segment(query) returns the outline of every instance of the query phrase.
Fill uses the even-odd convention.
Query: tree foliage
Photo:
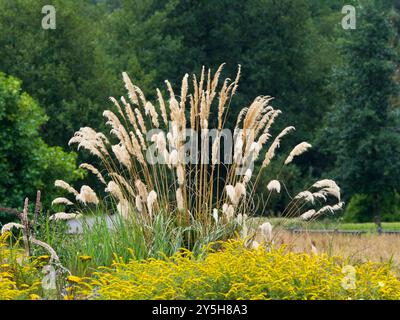
[[[37,190],[44,190],[44,201],[47,205],[50,199],[56,194],[53,186],[54,180],[63,177],[70,180],[75,180],[82,175],[76,168],[76,154],[63,152],[60,147],[49,147],[39,135],[40,126],[46,122],[47,118],[42,108],[25,92],[21,91],[21,82],[13,77],[0,73],[0,175],[0,206],[21,207],[26,196],[34,199]]]
[[[341,94],[341,98],[328,115],[325,129],[326,148],[333,159],[334,174],[347,195],[359,193],[371,196],[373,204],[373,212],[379,222],[379,207],[382,199],[389,195],[393,195],[400,186],[400,164],[398,160],[400,154],[399,119],[398,112],[392,108],[392,98],[398,95],[399,91],[394,78],[399,59],[393,45],[396,34],[389,17],[388,11],[370,2],[365,2],[363,6],[358,8],[359,16],[356,30],[351,31],[342,41],[342,47],[344,54],[343,65],[338,70],[336,80],[337,91]]]

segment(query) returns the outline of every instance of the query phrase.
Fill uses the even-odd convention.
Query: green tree
[[[42,108],[25,92],[21,91],[21,82],[13,77],[0,73],[0,206],[7,206],[15,208],[21,208],[25,197],[35,198],[36,190],[41,190],[45,204],[49,204],[50,200],[56,195],[54,188],[54,180],[58,179],[75,180],[81,176],[81,171],[76,169],[76,153],[64,153],[60,147],[48,147],[39,135],[40,126],[46,122],[47,118]]]
[[[75,1],[57,0],[50,2],[56,8],[56,29],[44,30],[41,26],[44,15],[41,11],[43,6],[50,3],[42,0],[18,0],[12,1],[0,0],[0,70],[8,74],[14,75],[23,81],[23,89],[31,94],[44,109],[50,120],[40,129],[47,144],[66,147],[68,140],[82,124],[98,127],[103,123],[101,111],[112,91],[113,75],[108,68],[108,61],[98,45],[99,30],[96,26],[103,18],[102,6],[96,6],[88,1]]]
[[[400,188],[400,168],[399,157],[400,153],[399,124],[399,114],[392,108],[391,99],[399,92],[394,79],[398,57],[393,47],[395,33],[387,11],[380,5],[370,1],[365,1],[362,6],[357,8],[357,30],[346,31],[342,45],[344,54],[343,65],[337,72],[337,89],[342,95],[341,103],[336,104],[327,117],[327,125],[324,130],[327,154],[327,158],[333,159],[334,169],[333,173],[343,188],[347,198],[355,194],[364,194],[372,198],[372,212],[379,231],[381,230],[381,206],[384,198],[395,193]]]

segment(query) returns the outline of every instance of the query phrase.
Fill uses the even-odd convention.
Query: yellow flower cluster
[[[10,300],[35,298],[39,297],[36,293],[41,289],[41,281],[36,267],[38,261],[29,262],[24,255],[24,252],[18,249],[10,249],[6,242],[10,234],[6,233],[0,236],[0,300]]]
[[[351,266],[350,270],[355,270],[350,278],[345,268],[348,264],[345,259],[323,255],[311,255],[290,252],[284,248],[268,250],[261,246],[257,249],[246,249],[242,242],[233,240],[223,243],[218,251],[207,248],[208,254],[202,259],[195,258],[191,252],[183,250],[172,257],[161,260],[151,259],[140,261],[133,260],[124,264],[121,259],[116,260],[111,268],[103,268],[91,278],[80,284],[77,292],[81,298],[100,299],[400,299],[400,281],[391,271],[388,265],[371,263],[365,263]]]

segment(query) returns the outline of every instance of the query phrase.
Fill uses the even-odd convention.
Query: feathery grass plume
[[[99,200],[96,194],[89,186],[85,185],[83,185],[80,190],[80,193],[76,196],[76,200],[77,200],[84,204],[89,204],[91,203],[97,205],[99,202]]]
[[[123,144],[117,144],[119,145],[114,145],[112,146],[112,150],[118,161],[122,164],[129,170],[131,167],[131,158],[126,148]]]
[[[235,212],[235,210],[233,206],[226,203],[224,203],[222,207],[223,214],[225,215],[226,219],[228,222],[232,220],[234,216]]]
[[[272,241],[272,230],[273,228],[270,222],[266,222],[259,226],[259,228],[260,234],[264,242]]]
[[[287,127],[283,130],[281,132],[275,139],[274,141],[268,150],[266,154],[265,158],[263,162],[262,167],[265,167],[269,165],[275,154],[276,149],[279,148],[280,144],[280,140],[291,131],[296,129],[292,126],[288,126],[290,127]]]
[[[76,190],[66,182],[62,180],[56,180],[54,184],[55,186],[63,189],[76,196],[79,195],[78,191]]]
[[[71,213],[59,212],[50,216],[49,219],[51,221],[68,220],[75,219],[79,217],[79,214]]]
[[[104,184],[106,184],[105,180],[101,173],[100,173],[98,169],[96,169],[93,165],[86,163],[81,163],[79,167],[87,170],[91,172],[95,175],[97,176],[98,180],[102,182]]]
[[[299,193],[293,198],[296,199],[303,199],[304,201],[314,203],[314,198],[313,194],[309,191],[303,191]]]
[[[306,142],[302,142],[293,148],[293,150],[292,150],[287,158],[284,163],[286,165],[292,162],[293,158],[296,156],[298,156],[305,152],[310,148],[311,148],[311,144],[310,144]]]
[[[183,210],[185,209],[183,197],[182,192],[183,191],[179,188],[176,189],[176,193],[177,209],[179,210]]]
[[[146,105],[147,101],[143,92],[139,87],[134,85],[134,87],[133,85],[135,91],[138,95],[141,102],[142,102],[143,106]]]
[[[336,212],[334,211],[338,211],[342,209],[344,203],[342,202],[339,203],[333,206],[327,205],[323,207],[319,210],[316,213],[317,216],[327,212],[332,213],[332,214]]]
[[[160,107],[162,118],[165,125],[166,126],[168,126],[168,120],[166,108],[164,99],[163,98],[161,91],[157,88],[157,94],[158,100]]]
[[[135,205],[138,212],[141,213],[143,210],[143,202],[140,196],[141,195],[136,195],[135,200]]]
[[[147,133],[147,129],[145,124],[144,119],[141,112],[138,108],[135,108],[135,112],[136,116],[137,117],[141,132],[142,133],[146,134]]]
[[[311,219],[316,216],[316,211],[313,209],[311,209],[307,211],[302,214],[301,214],[300,218],[303,220],[307,220],[306,221]]]
[[[184,184],[185,176],[184,169],[183,165],[179,164],[181,165],[178,165],[176,169],[178,181],[179,185],[183,185]]]
[[[24,226],[22,224],[16,223],[10,222],[12,223],[8,223],[2,226],[1,233],[2,234],[3,234],[12,230],[13,228],[18,229],[24,229]]]
[[[117,207],[117,211],[123,218],[128,219],[130,210],[129,207],[129,201],[125,199],[124,199],[118,203]]]
[[[213,212],[212,215],[213,213],[213,218],[216,224],[218,224],[219,220],[219,218],[218,211],[215,207],[212,212]]]
[[[238,64],[238,69],[236,77],[234,83],[234,87],[233,87],[231,96],[233,96],[236,92],[238,87],[238,83],[240,78],[241,72],[241,66],[242,65]]]
[[[120,105],[117,100],[113,97],[108,98],[110,99],[117,108],[118,112],[121,116],[121,117],[125,118],[125,116],[122,110]],[[124,97],[120,98],[123,99],[123,98]]]
[[[73,205],[73,203],[69,200],[67,198],[61,197],[57,197],[59,198],[54,199],[51,204],[53,205],[51,206],[58,205]]]
[[[110,173],[110,177],[113,178],[116,183],[121,187],[127,191],[128,196],[134,196],[135,194],[135,193],[131,185],[124,177],[119,174],[115,172],[111,172],[113,173]]]
[[[109,181],[105,190],[105,192],[109,193],[119,202],[124,200],[124,197],[122,192],[118,184],[113,181]]]
[[[280,112],[271,105],[272,97],[265,95],[255,97],[250,105],[239,110],[232,137],[233,145],[229,146],[222,142],[225,123],[231,123],[229,116],[233,96],[237,93],[241,71],[240,64],[234,82],[229,79],[220,80],[223,64],[214,74],[202,67],[200,77],[193,76],[191,81],[186,73],[178,89],[165,79],[166,95],[161,89],[156,90],[156,101],[147,100],[141,89],[134,84],[125,72],[121,75],[129,98],[120,97],[121,105],[112,97],[113,110],[105,110],[103,114],[111,128],[107,136],[88,127],[81,127],[69,141],[97,156],[100,164],[95,167],[90,164],[82,164],[81,168],[87,169],[97,176],[99,180],[107,186],[105,190],[108,194],[102,200],[87,196],[93,195],[86,187],[79,193],[65,182],[56,181],[56,185],[75,195],[81,202],[112,203],[112,208],[128,221],[131,217],[146,233],[145,238],[149,246],[155,234],[150,235],[157,221],[164,215],[177,227],[187,231],[183,242],[190,248],[199,239],[206,241],[229,238],[241,227],[243,236],[247,234],[245,218],[254,212],[254,194],[263,172],[273,159],[283,137],[295,128],[289,125],[272,140],[270,129]],[[300,214],[302,206],[314,204],[314,199],[318,199],[318,205],[322,205],[332,196],[340,200],[340,188],[329,180],[321,180],[305,191],[292,199],[285,212],[288,216]],[[294,148],[286,160],[286,165],[310,146],[305,142]],[[279,192],[284,182],[279,175],[267,185],[267,189]],[[193,145],[198,154],[188,156],[187,145]],[[156,161],[147,161],[150,151],[155,151]],[[214,129],[219,133],[211,145],[209,140]],[[193,129],[188,136],[187,128]],[[192,232],[195,225],[199,230]],[[211,148],[211,164],[209,153]],[[269,197],[264,205],[268,205]]]
[[[156,128],[159,128],[158,114],[155,109],[154,105],[150,102],[148,101],[145,106],[145,113],[146,115],[150,115],[152,123]]]
[[[281,187],[281,185],[279,181],[277,180],[272,180],[268,183],[267,188],[270,191],[277,191],[275,192],[280,193]]]
[[[147,199],[147,206],[150,217],[154,216],[153,215],[153,207],[156,202],[157,198],[157,193],[153,190],[149,192]]]
[[[124,84],[125,82],[125,88],[127,89],[129,98],[132,103],[137,105],[139,103],[137,95],[135,91],[135,89],[127,73],[125,72],[122,73]]]
[[[326,195],[331,195],[338,199],[339,202],[341,197],[340,194],[340,189],[336,182],[330,179],[323,179],[314,183],[312,187],[321,189],[319,191],[319,193]]]
[[[138,193],[142,199],[143,201],[147,201],[148,195],[148,193],[146,185],[139,179],[138,178],[135,182],[136,190],[137,188]]]

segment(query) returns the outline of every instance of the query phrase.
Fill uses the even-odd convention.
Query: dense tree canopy
[[[373,207],[372,212],[376,219],[380,220],[380,206],[383,198],[393,194],[400,188],[400,165],[399,161],[400,151],[399,119],[398,112],[392,108],[391,102],[393,97],[398,97],[399,89],[394,79],[398,61],[398,56],[392,45],[396,34],[386,9],[366,2],[360,10],[358,27],[343,40],[344,62],[337,75],[337,89],[341,96],[341,100],[328,115],[328,122],[325,130],[327,134],[327,148],[334,159],[334,173],[348,195],[359,193],[371,196]]]
[[[355,195],[371,197],[378,194],[394,199],[398,189],[398,125],[400,99],[392,84],[399,83],[399,37],[393,36],[400,31],[399,4],[394,0],[327,0],[244,0],[240,1],[174,0],[88,0],[77,1],[57,0],[51,2],[56,9],[56,30],[41,29],[42,6],[49,3],[41,0],[0,0],[0,70],[22,80],[22,89],[35,99],[44,111],[32,111],[37,139],[45,149],[46,145],[62,147],[47,150],[68,151],[67,140],[82,126],[91,126],[98,129],[103,129],[102,112],[108,103],[108,97],[124,94],[121,72],[125,70],[150,98],[156,87],[163,87],[163,81],[167,78],[178,87],[184,73],[199,72],[203,65],[214,68],[226,61],[225,74],[235,74],[238,63],[242,65],[242,76],[238,94],[231,107],[234,114],[258,95],[270,95],[275,97],[273,104],[284,112],[275,128],[290,124],[297,128],[296,140],[281,145],[284,153],[295,143],[306,140],[314,146],[311,151],[295,161],[294,166],[281,173],[289,179],[288,190],[305,185],[310,178],[328,177],[339,179],[347,202]],[[25,180],[29,180],[31,168],[14,166],[7,169],[7,177],[0,182],[0,206],[8,199],[10,204],[19,201],[35,186],[52,189],[52,181],[47,185],[44,180],[25,189]],[[342,8],[346,3],[357,6],[357,30],[345,30],[341,29]],[[6,145],[7,150],[19,149],[19,135]],[[13,129],[8,122],[1,122],[2,133]],[[275,173],[272,167],[262,178],[268,181]],[[72,166],[73,155],[64,154],[68,159],[67,164]],[[20,99],[27,94],[18,93],[13,99]],[[38,165],[31,164],[39,178]],[[3,81],[20,83],[3,76]]]
[[[70,180],[74,180],[80,177],[80,173],[76,169],[76,155],[72,153],[66,153],[59,147],[48,147],[39,135],[40,126],[46,122],[47,118],[42,108],[25,92],[21,91],[21,82],[13,77],[8,77],[4,73],[0,73],[0,160],[0,201],[1,206],[21,207],[26,196],[34,199],[37,190],[46,190],[43,194],[46,205],[54,195],[54,180],[63,177]]]
[[[98,29],[93,21],[103,19],[97,13],[96,7],[85,1],[72,2],[68,1],[51,1],[56,10],[56,30],[49,29],[45,30],[41,27],[41,22],[44,15],[41,11],[47,1],[28,0],[2,1],[0,3],[0,24],[1,28],[0,45],[0,70],[23,80],[23,89],[30,93],[43,107],[49,118],[48,122],[41,128],[45,141],[51,145],[66,146],[68,139],[82,124],[95,125],[101,123],[101,109],[110,94],[112,77],[107,74],[106,62],[100,48],[96,43]]]

